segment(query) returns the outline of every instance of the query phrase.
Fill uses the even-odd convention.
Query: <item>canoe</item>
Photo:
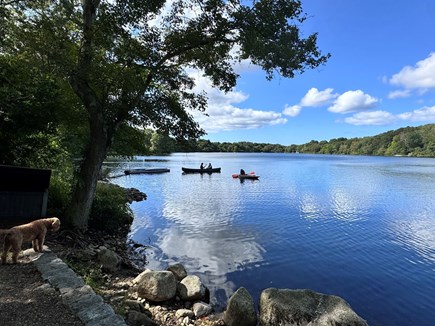
[[[188,168],[182,167],[182,171],[185,173],[219,173],[221,172],[221,168],[206,168],[202,169],[196,168]]]
[[[127,175],[134,174],[150,174],[161,173],[170,172],[170,169],[164,168],[149,168],[147,169],[136,169],[126,170],[123,172]]]
[[[258,180],[260,176],[256,175],[252,173],[243,175],[239,174],[232,174],[233,179],[234,178],[238,178],[242,180],[249,179],[254,180]]]

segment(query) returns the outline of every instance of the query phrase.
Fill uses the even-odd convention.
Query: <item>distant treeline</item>
[[[284,146],[279,144],[244,142],[228,143],[230,142],[212,142],[203,139],[186,144],[175,146],[175,151],[200,152],[260,152],[283,153],[298,153],[331,154],[364,155],[389,156],[401,155],[410,156],[435,157],[435,124],[428,124],[417,127],[408,127],[386,132],[375,136],[359,138],[339,138],[328,141],[319,141],[313,140],[305,144]]]

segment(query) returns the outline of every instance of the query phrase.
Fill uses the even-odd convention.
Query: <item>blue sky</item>
[[[309,18],[302,27],[304,36],[317,31],[319,48],[325,53],[329,52],[332,56],[326,65],[297,76],[293,79],[286,79],[278,76],[271,82],[266,81],[264,72],[246,62],[236,68],[241,76],[236,87],[232,92],[225,94],[211,88],[208,82],[197,75],[197,90],[206,90],[209,97],[208,117],[196,116],[199,123],[209,133],[203,138],[221,142],[226,141],[232,142],[243,141],[278,143],[285,145],[306,143],[312,140],[327,140],[340,137],[348,138],[369,136],[406,126],[416,126],[435,122],[435,0],[406,1],[402,0],[304,0],[303,7]]]

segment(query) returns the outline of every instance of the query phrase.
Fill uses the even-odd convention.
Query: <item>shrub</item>
[[[92,207],[89,222],[89,227],[93,229],[101,230],[109,232],[115,232],[122,228],[131,224],[133,220],[133,214],[127,202],[127,201],[124,189],[116,185],[105,183],[98,183],[94,201]]]
[[[51,177],[48,195],[47,210],[47,215],[60,217],[64,215],[63,214],[68,204],[70,199],[71,183],[64,178],[57,175]]]

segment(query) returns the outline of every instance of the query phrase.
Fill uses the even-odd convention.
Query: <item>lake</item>
[[[313,290],[342,297],[371,325],[435,325],[435,159],[425,158],[246,153],[178,153],[163,157],[139,157],[134,161],[113,165],[115,174],[131,168],[170,168],[170,173],[149,175],[132,175],[112,179],[113,183],[126,187],[135,187],[147,194],[147,200],[131,204],[135,216],[130,235],[133,240],[150,247],[146,251],[149,269],[164,269],[170,264],[181,262],[190,274],[198,275],[211,291],[212,303],[219,307],[224,306],[228,297],[240,286],[248,289],[257,305],[262,290],[269,287]],[[201,161],[222,168],[222,173],[182,175],[181,167],[199,167]],[[242,169],[260,175],[259,181],[233,179],[230,175]]]

